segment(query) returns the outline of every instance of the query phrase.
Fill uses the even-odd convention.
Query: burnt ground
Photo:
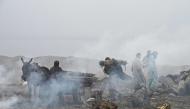
[[[27,86],[24,86],[20,84],[14,84],[10,85],[0,85],[0,109],[47,109],[47,107],[43,107],[43,104],[35,105],[30,104],[29,101],[28,91]],[[156,94],[158,95],[153,95],[152,100],[146,102],[142,108],[145,109],[154,109],[158,106],[165,102],[169,102],[171,104],[171,108],[174,109],[190,109],[190,96],[175,96],[171,94]],[[123,87],[121,90],[125,96],[119,100],[113,102],[118,105],[118,109],[132,109],[130,101],[130,95],[131,89],[129,88]],[[67,105],[63,106],[55,107],[51,107],[48,109],[89,109],[83,105],[77,105],[73,104],[72,97],[72,96],[67,95],[69,96],[65,96],[67,103]],[[103,94],[103,98],[104,100],[108,100],[109,99],[108,90],[106,89]],[[89,88],[86,88],[86,98],[90,97],[89,96]]]

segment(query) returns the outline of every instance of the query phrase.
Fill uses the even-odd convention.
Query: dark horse
[[[23,64],[22,70],[23,74],[21,77],[24,81],[27,81],[29,91],[29,95],[31,99],[32,98],[32,94],[33,95],[35,100],[36,98],[37,89],[38,85],[40,87],[39,92],[40,98],[42,101],[42,97],[43,98],[47,95],[48,95],[47,93],[48,88],[48,84],[47,82],[49,78],[49,69],[46,67],[40,67],[37,63],[33,63],[31,64],[33,58],[28,62],[24,62],[24,61],[21,57],[21,60]],[[45,90],[46,92],[44,92]],[[33,93],[32,92],[33,90]],[[34,96],[33,94],[34,93]]]

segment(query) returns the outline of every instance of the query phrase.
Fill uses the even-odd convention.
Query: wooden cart
[[[99,80],[97,79],[99,78],[95,77],[95,74],[88,73],[74,72],[67,72],[66,78],[64,78],[64,82],[66,83],[66,88],[65,86],[63,91],[67,90],[66,91],[66,93],[64,94],[68,95],[66,94],[71,95],[73,95],[73,99],[76,104],[86,104],[85,93],[85,87],[90,87],[91,90],[91,88],[93,83]]]

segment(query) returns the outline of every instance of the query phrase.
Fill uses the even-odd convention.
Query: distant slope
[[[37,62],[40,66],[45,66],[49,68],[51,68],[52,67],[55,60],[59,60],[60,64],[60,67],[62,67],[62,69],[70,71],[76,71],[83,72],[94,73],[98,76],[100,77],[105,76],[103,72],[101,67],[99,65],[99,60],[82,58],[71,57],[67,57],[49,56],[43,56],[41,57],[35,57],[33,60],[33,62]],[[20,77],[22,74],[21,67],[22,69],[22,63],[20,59],[22,57],[25,61],[29,61],[30,59],[31,58],[26,58],[23,56],[10,57],[4,56],[0,56],[0,80],[1,84],[4,83],[8,84],[11,83],[20,83],[21,79]],[[158,65],[157,67],[159,76],[160,75],[173,74],[179,74],[180,71],[190,69],[190,65],[178,66],[174,66]],[[131,70],[131,65],[127,65],[126,70],[126,71],[124,70],[124,72],[130,75],[132,75]],[[122,68],[124,69],[124,67]]]
[[[190,65],[177,66],[173,66],[161,65],[157,65],[158,74],[161,75],[174,74],[179,74],[181,70],[182,71],[185,71],[190,69]]]

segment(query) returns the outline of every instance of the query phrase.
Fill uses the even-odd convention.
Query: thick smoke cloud
[[[61,74],[57,75],[58,82],[57,82],[52,78],[48,79],[48,80],[43,82],[41,86],[37,88],[37,99],[34,95],[34,90],[32,90],[32,97],[31,99],[32,103],[39,105],[38,103],[40,103],[44,104],[39,106],[42,106],[53,105],[57,106],[61,100],[56,98],[58,97],[57,96],[61,96],[64,98],[63,94],[67,94],[71,95],[73,93],[73,90],[77,90],[77,87],[83,79],[82,77],[77,78],[77,82],[70,82],[70,79],[76,79],[74,75],[77,74],[78,76],[78,72],[72,73],[74,72],[67,72],[64,76]],[[9,108],[21,105],[24,106],[26,105],[26,107],[30,106],[27,101],[29,101],[27,99],[29,95],[28,89],[27,85],[22,85],[19,80],[18,82],[17,80],[21,75],[16,72],[9,72],[5,66],[1,65],[0,68],[0,83],[1,81],[0,88],[1,88],[0,95],[1,100],[0,101],[1,108]],[[44,75],[41,73],[32,72],[30,77],[30,83],[35,84],[37,84],[44,79]],[[83,61],[78,61],[77,63],[83,66],[85,66]],[[86,71],[86,68],[81,68],[80,67],[81,71]],[[16,62],[20,67],[20,65],[16,60]],[[39,97],[45,97],[41,99]],[[30,59],[26,59],[26,61],[28,60]],[[75,91],[77,95],[77,91]],[[62,92],[61,95],[60,94],[60,92]],[[42,59],[41,62],[43,63]],[[20,63],[22,62],[20,61],[19,61]],[[21,67],[20,70],[22,70]],[[78,85],[74,84],[77,83],[77,84]]]
[[[0,103],[1,108],[9,108],[16,103],[17,103],[17,102],[19,98],[19,97],[15,95],[14,91],[10,90],[6,90],[8,89],[10,88],[8,88],[6,89],[5,87],[10,87],[5,85],[8,85],[13,84],[15,80],[13,80],[14,78],[14,72],[13,74],[14,70],[13,72],[8,72],[6,68],[4,67],[6,66],[0,65],[0,90],[1,88],[0,93],[0,100],[1,98]],[[11,96],[10,98],[6,96]]]
[[[17,75],[19,74],[15,69],[7,70],[7,69],[4,65],[0,65],[0,85],[7,85],[11,84],[16,83],[19,81],[20,83],[21,80],[19,76]]]
[[[15,96],[11,97],[10,99],[3,101],[0,102],[0,105],[2,109],[4,108],[5,109],[11,108],[11,105],[15,104],[18,100],[19,99]]]
[[[77,55],[85,57],[89,57],[88,53],[92,55],[90,55],[91,57],[89,58],[98,57],[104,60],[104,57],[108,56],[120,59],[124,59],[128,61],[130,65],[132,61],[135,57],[136,53],[140,52],[142,55],[142,59],[146,54],[147,50],[156,51],[158,52],[157,64],[166,65],[188,65],[189,61],[187,60],[189,52],[187,49],[188,49],[190,38],[186,36],[180,37],[173,35],[175,36],[165,36],[164,34],[168,34],[167,28],[162,30],[151,33],[147,35],[146,34],[144,35],[132,38],[125,38],[121,36],[114,36],[110,33],[105,33],[107,34],[103,35],[99,42],[98,42],[94,44],[86,44],[82,47],[82,51],[78,52],[77,51]],[[185,29],[180,33],[185,34],[190,33]],[[183,40],[184,37],[187,40]],[[85,51],[86,55],[82,53],[84,53]],[[159,37],[161,36],[163,35],[163,37]]]

